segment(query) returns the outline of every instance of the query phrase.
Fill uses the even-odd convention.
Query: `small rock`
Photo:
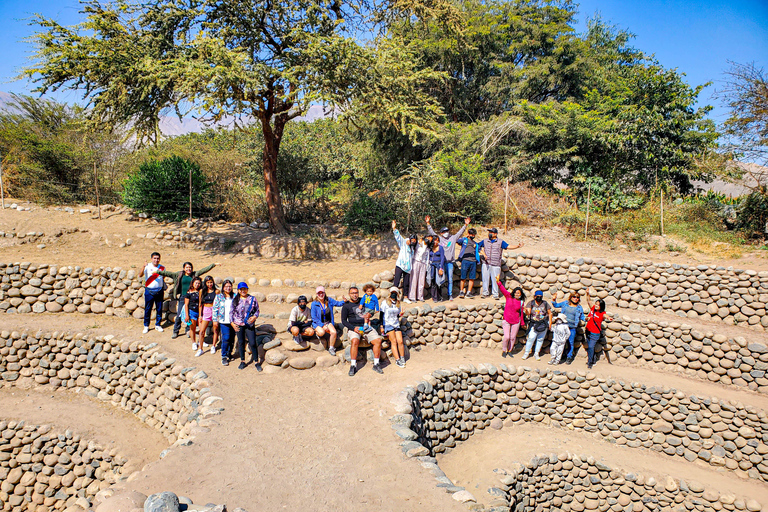
[[[174,493],[168,492],[161,492],[163,493],[154,494],[148,497],[144,504],[144,512],[179,512],[180,508],[178,497]]]

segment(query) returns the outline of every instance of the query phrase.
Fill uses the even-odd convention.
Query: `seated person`
[[[363,331],[366,333],[373,331],[374,329],[371,325],[371,317],[380,310],[378,299],[374,293],[375,291],[375,286],[369,283],[364,286],[363,290],[365,294],[360,301],[360,308],[362,312],[364,320]]]
[[[308,301],[306,296],[302,295],[297,298],[297,306],[292,309],[289,319],[289,330],[293,336],[295,343],[300,345],[302,340],[302,336],[313,336],[315,331],[312,327],[311,310],[307,307]]]

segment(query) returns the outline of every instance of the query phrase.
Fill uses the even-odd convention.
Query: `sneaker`
[[[476,295],[471,293],[467,293],[465,297],[465,298],[470,299],[472,299],[476,297]]]
[[[155,328],[155,330],[159,332],[163,332],[164,330],[160,325],[156,325]]]
[[[407,297],[406,296],[403,300],[404,303],[410,304],[413,302]]]
[[[261,364],[257,363],[255,364],[255,368],[258,372],[262,372],[263,370]]]
[[[217,349],[216,348],[215,344],[214,346],[211,346],[210,351],[211,354],[215,354]]]
[[[587,367],[587,369],[591,369],[593,368],[593,364],[588,364]]]
[[[455,300],[454,299],[452,296],[447,300],[451,301]]]
[[[198,357],[203,355],[203,353],[204,353],[202,349],[198,349],[195,355],[195,357]]]
[[[224,366],[228,366],[229,364],[229,360],[227,359],[222,359],[222,365]]]
[[[374,371],[380,374],[382,374],[384,373],[380,365],[381,364],[374,364],[372,368],[373,370]]]
[[[171,335],[171,339],[174,339],[178,338],[179,334],[178,332],[173,332],[172,337]]]
[[[405,364],[402,358],[401,358],[397,360],[396,363],[397,366],[403,368],[405,367]]]
[[[465,298],[465,293],[462,289],[462,291],[460,291],[459,297],[460,299]]]
[[[193,343],[192,345],[192,349],[195,351],[198,350],[198,345],[197,343]]]
[[[530,356],[530,354],[529,353],[525,353],[522,358],[524,360],[528,359]]]
[[[357,369],[356,366],[352,366],[351,364],[350,369],[348,375],[351,377],[355,375]]]
[[[144,334],[148,333],[149,329],[148,325],[147,327],[146,325],[143,329],[142,334]]]
[[[332,346],[330,347],[329,347],[328,351],[330,355],[335,356],[336,354],[336,348]]]
[[[243,361],[242,360],[238,367],[239,370],[243,370],[246,366],[246,363]]]
[[[500,300],[500,296],[494,296],[493,299],[496,300]]]
[[[541,360],[541,356],[539,355],[535,355],[534,358],[535,356],[535,360],[539,361]]]
[[[293,338],[294,342],[298,345],[301,345],[301,337],[299,336],[294,336]]]
[[[550,365],[555,365],[558,363],[553,359],[552,359],[547,363]]]
[[[570,357],[566,359],[565,363],[569,365],[573,363],[574,360],[575,359]]]
[[[406,367],[406,360],[404,356],[402,358],[401,356],[402,368],[404,368]]]
[[[209,343],[203,342],[203,347],[201,348],[206,349],[210,346],[212,346]]]

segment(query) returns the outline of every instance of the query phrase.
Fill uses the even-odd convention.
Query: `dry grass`
[[[546,223],[563,211],[567,209],[567,204],[559,198],[541,189],[532,188],[528,182],[509,184],[509,201],[507,207],[507,224],[513,226]],[[491,200],[491,207],[492,223],[499,226],[504,226],[505,186],[504,182],[493,182],[490,196]]]

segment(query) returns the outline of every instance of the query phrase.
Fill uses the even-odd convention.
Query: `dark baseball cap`
[[[468,231],[468,233],[472,235],[476,235],[477,232],[476,232],[475,228],[470,228]]]
[[[491,228],[489,228],[488,231],[492,233],[498,234],[498,232],[497,228],[493,227]]]

